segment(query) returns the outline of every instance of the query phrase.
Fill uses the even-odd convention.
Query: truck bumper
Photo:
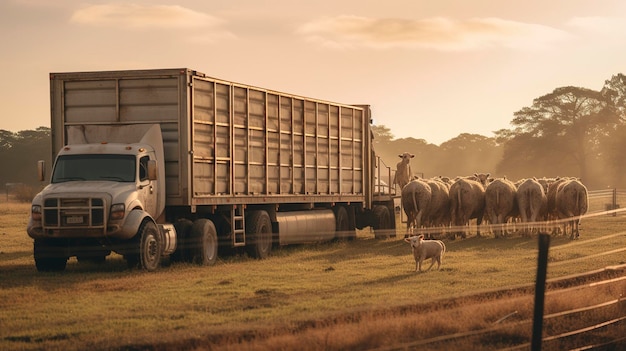
[[[27,228],[27,232],[30,237],[34,239],[63,238],[69,238],[114,239],[126,240],[131,238],[136,234],[137,230],[135,227],[134,231],[130,226],[125,226],[123,227],[117,224],[107,226],[106,232],[101,228],[76,227],[76,228],[57,227],[45,228],[42,225],[41,221],[34,221],[30,218]]]

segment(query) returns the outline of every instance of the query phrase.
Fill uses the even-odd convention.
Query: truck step
[[[231,210],[231,222],[232,228],[231,228],[233,235],[232,234],[233,241],[232,243],[233,247],[238,247],[245,246],[245,224],[244,205],[235,205]]]

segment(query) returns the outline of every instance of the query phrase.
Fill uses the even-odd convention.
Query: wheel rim
[[[206,245],[204,245],[205,255],[206,258],[210,261],[214,259],[217,254],[216,250],[217,244],[218,246],[216,239],[209,235],[207,235],[206,241]]]
[[[263,225],[261,229],[259,236],[260,247],[265,251],[269,251],[270,246],[271,248],[272,240],[272,236],[271,227],[270,229],[267,225]]]
[[[158,258],[158,243],[156,239],[153,235],[150,235],[148,239],[147,237],[146,244],[144,250],[144,256],[147,263],[154,263]]]

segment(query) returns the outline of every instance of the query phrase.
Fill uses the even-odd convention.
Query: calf
[[[404,241],[410,244],[416,264],[415,272],[421,272],[422,261],[431,258],[431,264],[426,271],[430,270],[436,261],[438,265],[437,269],[439,270],[443,255],[446,250],[445,244],[440,240],[424,240],[423,234],[418,236],[413,236],[409,238],[405,238]]]

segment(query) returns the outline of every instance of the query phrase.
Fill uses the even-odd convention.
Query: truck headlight
[[[119,220],[124,218],[125,212],[125,205],[123,204],[115,204],[111,206],[110,217],[111,220]]]
[[[40,221],[42,218],[42,209],[40,205],[32,205],[31,208],[31,217],[33,220]]]

